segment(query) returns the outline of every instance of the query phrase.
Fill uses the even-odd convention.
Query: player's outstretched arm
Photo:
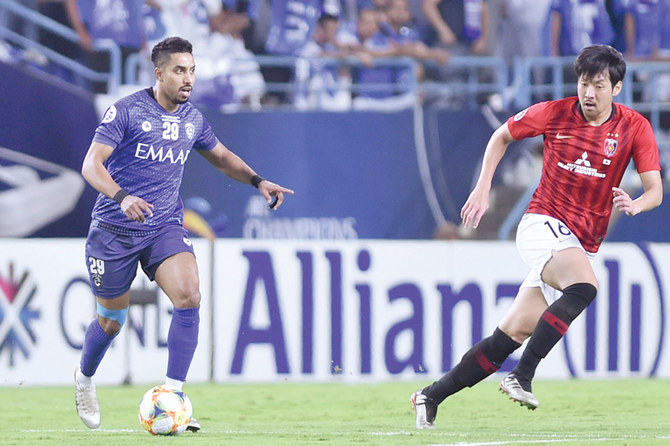
[[[82,175],[91,186],[99,192],[111,198],[113,197],[116,192],[120,187],[112,178],[104,166],[104,162],[112,153],[114,149],[111,147],[102,143],[92,142],[86,154],[83,162],[81,171]]]
[[[284,194],[294,194],[293,190],[284,187],[267,180],[261,177],[237,155],[228,149],[220,142],[210,151],[199,151],[203,157],[228,177],[243,183],[254,185],[264,197],[272,209],[276,210],[283,202],[284,198]]]
[[[511,134],[506,122],[494,132],[489,141],[486,148],[479,177],[475,187],[468,198],[461,211],[461,216],[464,227],[467,228],[472,227],[477,228],[483,215],[489,207],[489,196],[493,177],[497,167],[508,146],[514,139]]]
[[[153,206],[141,198],[127,194],[111,176],[104,165],[105,160],[111,155],[114,149],[107,145],[97,142],[93,142],[89,148],[82,165],[81,174],[92,187],[109,198],[118,202],[123,212],[130,220],[144,222],[146,218],[153,216],[152,210]]]

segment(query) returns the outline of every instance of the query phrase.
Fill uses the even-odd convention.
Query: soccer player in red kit
[[[578,77],[578,96],[535,104],[511,118],[494,132],[486,147],[479,179],[461,211],[464,226],[476,228],[488,207],[492,179],[496,169],[509,144],[518,139],[540,135],[544,136],[543,165],[541,180],[517,229],[517,248],[530,270],[509,310],[493,334],[472,347],[455,367],[431,385],[412,394],[411,401],[416,413],[416,427],[420,429],[433,428],[438,405],[449,396],[466,387],[471,387],[499,369],[504,360],[530,337],[517,366],[500,382],[500,389],[512,399],[531,409],[537,408],[539,404],[531,389],[531,382],[538,364],[562,337],[570,324],[595,298],[598,284],[591,263],[604,238],[613,206],[630,216],[652,209],[660,205],[663,195],[658,149],[651,126],[643,116],[629,108],[613,102],[613,98],[621,91],[626,65],[621,53],[607,45],[593,45],[583,49],[575,61],[575,70]],[[631,158],[635,164],[645,191],[634,200],[618,186]]]

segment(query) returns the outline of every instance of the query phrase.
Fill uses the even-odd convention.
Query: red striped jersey
[[[542,176],[526,211],[551,216],[564,222],[577,237],[588,252],[596,252],[605,237],[613,204],[612,187],[619,186],[622,177],[632,158],[639,173],[660,169],[658,149],[650,123],[639,113],[625,106],[614,103],[612,116],[604,123],[598,126],[589,125],[581,113],[576,96],[563,99],[538,103],[509,118],[507,122],[512,137],[516,140],[540,135],[544,136]]]

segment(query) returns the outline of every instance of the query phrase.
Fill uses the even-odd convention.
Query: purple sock
[[[198,341],[199,321],[199,307],[194,308],[174,308],[173,312],[167,340],[168,348],[168,363],[166,376],[171,379],[175,379],[184,382],[188,372]]]
[[[101,327],[96,317],[89,325],[86,331],[85,336],[80,363],[81,370],[84,375],[90,377],[94,375],[101,361],[116,335],[110,336],[105,333]]]

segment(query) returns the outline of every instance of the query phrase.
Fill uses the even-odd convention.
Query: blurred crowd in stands
[[[439,81],[459,74],[450,69],[450,56],[500,56],[510,64],[515,57],[574,56],[585,46],[595,43],[611,44],[626,55],[627,60],[670,60],[670,0],[22,0],[23,4],[76,31],[79,37],[79,45],[43,30],[34,33],[34,38],[55,51],[81,61],[96,71],[108,69],[108,55],[95,50],[95,39],[112,39],[120,47],[124,64],[124,83],[149,85],[153,83],[153,71],[147,56],[153,44],[167,36],[178,35],[193,42],[199,86],[194,90],[193,101],[218,109],[247,104],[253,107],[265,103],[289,103],[307,109],[317,101],[320,108],[339,110],[354,108],[364,109],[380,102],[402,106],[409,99],[401,87],[418,78]],[[304,91],[269,89],[268,85],[296,82],[304,87]],[[30,35],[30,27],[8,18],[6,26]],[[380,61],[399,59],[416,61],[409,65],[383,65]],[[258,56],[281,56],[276,64],[266,57],[260,65]],[[89,85],[93,91],[104,93],[105,85]],[[394,90],[377,88],[381,84],[395,85]],[[319,98],[310,97],[310,91],[321,91]],[[350,95],[352,84],[358,86]]]

